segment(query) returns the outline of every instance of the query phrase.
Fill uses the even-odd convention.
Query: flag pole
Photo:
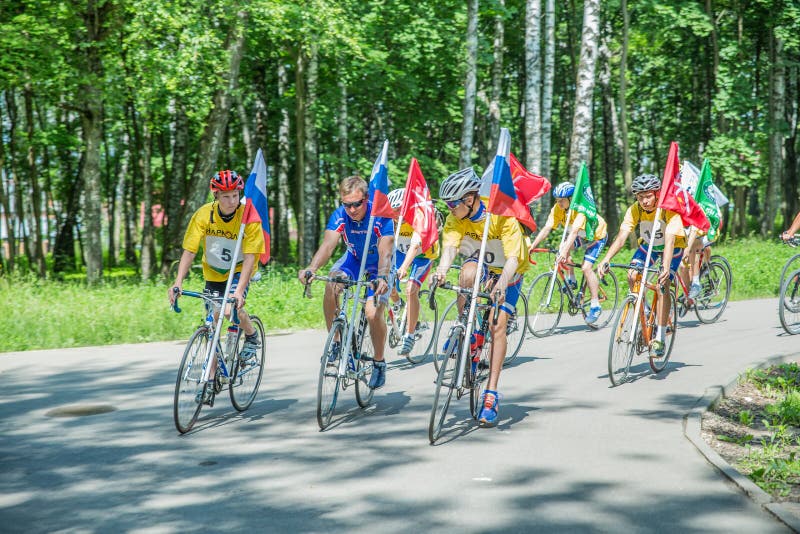
[[[640,285],[638,292],[638,296],[634,310],[634,318],[629,340],[629,343],[632,343],[634,338],[639,316],[639,311],[641,308],[643,300],[643,296],[646,286],[646,282],[649,265],[650,260],[652,256],[652,250],[655,237],[661,225],[660,217],[662,209],[663,208],[657,207],[655,214],[653,228],[647,250]]]

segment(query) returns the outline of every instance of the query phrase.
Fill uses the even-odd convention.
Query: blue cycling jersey
[[[325,229],[335,231],[341,235],[344,240],[348,253],[358,259],[362,258],[372,206],[372,202],[368,202],[366,214],[361,221],[354,221],[349,215],[344,207],[340,205],[331,215]],[[376,217],[373,223],[368,256],[372,254],[377,262],[378,242],[382,236],[393,236],[394,232],[393,219],[384,217]]]

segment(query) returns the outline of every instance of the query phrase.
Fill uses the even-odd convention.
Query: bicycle
[[[421,304],[428,300],[429,291],[428,289],[419,291],[419,298],[420,302],[418,319],[414,334],[415,341],[414,348],[411,353],[404,355],[411,364],[420,364],[430,352],[433,346],[438,316],[438,306],[431,309]],[[407,330],[408,311],[406,303],[401,299],[399,305],[388,306],[386,321],[388,328],[387,340],[390,348],[396,348],[401,342],[403,337]]]
[[[643,267],[611,263],[611,267],[635,270],[639,272],[633,290],[624,299],[616,317],[609,344],[608,368],[609,378],[613,386],[618,386],[627,380],[633,357],[647,351],[650,368],[656,374],[662,371],[667,365],[673,348],[676,330],[677,304],[673,290],[670,290],[671,296],[670,311],[665,331],[665,349],[663,357],[655,357],[649,350],[649,346],[654,336],[656,327],[656,312],[658,308],[661,291],[656,280],[650,281],[645,280],[645,291],[642,302],[637,308],[638,294],[642,280]],[[658,271],[648,267],[648,271],[655,275]],[[636,318],[636,327],[634,332],[633,323]]]
[[[680,287],[682,293],[677,299],[677,316],[682,319],[690,309],[694,309],[699,321],[705,324],[711,324],[718,320],[726,308],[729,299],[732,283],[732,276],[729,263],[723,256],[716,255],[710,256],[709,260],[705,262],[703,251],[711,245],[706,244],[700,253],[700,278],[701,292],[695,299],[689,298],[689,291],[684,280],[681,276],[674,276],[678,283],[676,287]]]
[[[586,278],[583,274],[580,282],[575,289],[566,281],[565,273],[568,267],[580,270],[581,266],[571,261],[557,265],[557,271],[550,270],[536,277],[526,292],[527,298],[535,307],[533,319],[528,318],[528,328],[533,335],[540,338],[550,336],[557,327],[563,312],[565,297],[567,304],[567,311],[572,317],[580,313],[585,320],[591,304],[591,296]],[[600,318],[594,323],[587,325],[596,330],[605,327],[613,318],[619,303],[619,289],[616,275],[610,270],[605,276],[599,279],[598,298],[603,309]],[[530,252],[557,254],[558,249],[536,248]],[[531,256],[530,263],[536,263]]]
[[[796,269],[788,276],[782,285],[779,300],[779,317],[782,327],[788,334],[793,335],[800,333],[800,269]]]
[[[482,303],[476,302],[475,318],[476,324],[473,333],[479,332],[481,328],[486,328],[482,345],[476,336],[475,343],[471,341],[469,350],[466,356],[462,348],[466,335],[469,318],[470,299],[472,295],[472,289],[465,289],[446,282],[438,287],[435,281],[431,286],[429,298],[429,306],[435,306],[434,298],[437,287],[455,292],[466,297],[467,301],[459,315],[458,321],[450,327],[445,344],[444,355],[438,368],[434,397],[429,422],[428,434],[430,443],[434,444],[441,434],[442,428],[454,390],[458,400],[468,391],[470,395],[470,412],[473,418],[477,420],[481,406],[481,392],[482,386],[489,376],[491,348],[492,343],[489,325],[489,314],[493,309],[492,320],[496,325],[499,310],[489,293],[479,292],[476,297],[489,302]]]
[[[341,303],[338,308],[327,337],[320,363],[317,397],[317,419],[320,429],[324,430],[329,426],[338,398],[339,389],[345,390],[353,383],[358,406],[365,409],[372,400],[374,392],[369,385],[373,370],[373,347],[369,332],[364,305],[367,288],[364,286],[364,296],[359,298],[360,302],[358,315],[359,319],[351,337],[349,350],[343,350],[350,322],[345,310],[355,296],[353,286],[359,287],[364,283],[341,276],[333,277],[314,275],[313,280],[336,283],[343,286]],[[311,283],[306,281],[303,296],[311,299],[310,289]]]
[[[177,430],[182,434],[190,431],[196,422],[203,405],[213,406],[216,397],[227,384],[232,405],[239,412],[247,410],[256,397],[265,366],[265,333],[262,321],[255,315],[250,315],[251,321],[259,336],[261,347],[255,357],[244,360],[238,356],[244,344],[244,332],[238,325],[235,299],[218,297],[191,291],[181,291],[176,297],[173,308],[176,313],[182,312],[178,305],[178,295],[203,299],[206,312],[204,323],[197,328],[189,339],[182,358],[175,386],[173,415]],[[231,324],[226,331],[224,342],[216,333],[215,308],[220,307],[225,303],[230,303],[232,311]],[[213,376],[207,376],[212,357],[216,358],[216,369]],[[212,344],[216,336],[216,341],[212,351]]]
[[[521,350],[527,325],[528,307],[528,300],[524,294],[520,293],[514,312],[508,318],[506,333],[507,339],[507,352],[503,367],[510,365],[516,358]],[[450,328],[459,321],[458,297],[446,305],[435,330],[435,336],[432,347],[435,371],[438,372],[445,351],[439,352],[439,338],[442,332],[449,332]],[[468,309],[468,300],[464,307]],[[471,288],[468,293],[471,297]]]
[[[780,283],[779,287],[782,288],[786,281],[786,274],[798,269],[800,269],[800,253],[793,255],[790,259],[786,261],[782,269],[780,279]],[[784,243],[793,248],[797,247],[800,243],[800,239],[796,235],[783,242]]]

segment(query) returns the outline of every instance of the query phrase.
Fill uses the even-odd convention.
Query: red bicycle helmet
[[[210,181],[210,187],[211,191],[226,191],[243,190],[244,184],[243,180],[235,171],[229,170],[222,170],[213,175]]]

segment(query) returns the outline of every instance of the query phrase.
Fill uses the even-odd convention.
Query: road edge
[[[800,505],[792,503],[786,503],[774,502],[771,496],[760,488],[748,478],[736,470],[705,442],[701,435],[701,420],[702,414],[714,406],[738,385],[740,373],[738,373],[723,386],[717,385],[708,387],[689,412],[684,416],[683,425],[684,435],[706,459],[713,466],[737,486],[742,492],[788,527],[794,531],[800,533]],[[744,369],[760,369],[799,359],[800,353],[772,356],[749,365]]]

